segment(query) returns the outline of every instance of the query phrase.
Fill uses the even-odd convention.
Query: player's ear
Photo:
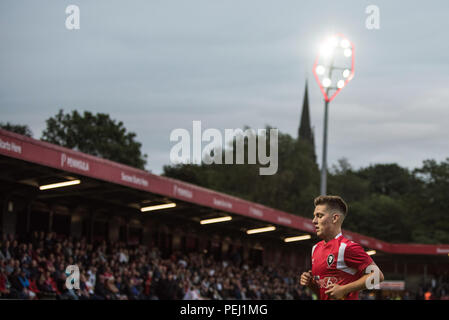
[[[332,213],[332,222],[335,223],[336,223],[338,215],[336,213]]]
[[[333,213],[332,218],[333,223],[336,223],[342,219],[341,215],[338,213]]]

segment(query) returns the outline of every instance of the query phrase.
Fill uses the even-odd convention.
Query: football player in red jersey
[[[315,206],[313,222],[316,228],[317,236],[324,240],[313,246],[311,255],[312,263],[312,270],[305,272],[301,275],[300,282],[301,285],[307,286],[317,294],[321,300],[337,299],[340,300],[344,299],[353,300],[358,299],[358,292],[367,288],[367,283],[370,287],[373,280],[375,285],[383,281],[384,277],[382,273],[378,267],[360,245],[354,242],[349,240],[342,235],[341,226],[347,214],[347,205],[341,197],[335,196],[320,196],[314,199]]]

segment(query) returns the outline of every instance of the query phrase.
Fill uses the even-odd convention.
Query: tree
[[[400,199],[381,194],[371,193],[369,196],[361,200],[349,203],[348,217],[344,223],[344,227],[349,230],[367,235],[376,238],[385,240],[389,242],[409,242],[413,239],[411,234],[414,227],[413,221],[411,221],[407,204]]]
[[[428,160],[424,161],[422,167],[414,170],[413,172],[418,182],[415,186],[414,191],[409,198],[410,208],[410,215],[416,226],[413,231],[413,237],[414,241],[422,243],[449,243],[449,220],[446,218],[449,211],[449,203],[448,199],[449,189],[449,157],[446,160],[439,163],[434,160]]]
[[[34,136],[31,130],[28,126],[29,125],[17,125],[9,123],[10,122],[5,123],[1,122],[0,124],[0,128],[16,133],[30,137]]]
[[[348,217],[343,225],[345,229],[390,242],[405,243],[449,243],[449,223],[447,216],[449,209],[449,159],[440,163],[433,160],[425,160],[422,167],[411,171],[396,164],[378,164],[354,170],[346,158],[342,158],[329,171],[328,193],[342,196],[349,205]],[[279,133],[278,146],[278,173],[270,176],[260,176],[258,171],[259,165],[192,165],[164,166],[164,174],[168,176],[186,181],[272,207],[291,213],[310,217],[313,210],[313,199],[318,195],[319,171],[309,144],[285,134]]]
[[[392,196],[398,196],[406,194],[410,192],[414,183],[416,182],[412,174],[405,168],[403,168],[398,165],[393,163],[394,164],[380,164],[372,165],[366,168],[360,169],[357,174],[360,177],[369,181],[370,183],[369,191],[372,192]]]
[[[313,199],[318,194],[319,178],[319,171],[313,157],[314,153],[309,144],[303,141],[294,139],[290,135],[279,132],[278,139],[278,172],[273,175],[259,175],[260,163],[248,164],[248,155],[245,151],[245,164],[226,164],[196,165],[188,164],[172,166],[164,166],[164,175],[209,188],[292,213],[311,217],[313,210]],[[246,150],[248,142],[245,138],[244,145]],[[229,151],[222,149],[222,155]],[[236,151],[234,138],[234,156]],[[243,130],[250,129],[246,126]],[[266,143],[269,144],[269,137]],[[267,132],[271,128],[267,127]]]
[[[146,162],[147,155],[141,153],[141,143],[135,141],[136,134],[132,132],[128,132],[121,121],[119,122],[110,118],[108,114],[98,113],[96,114],[86,111],[82,115],[75,111],[65,114],[61,109],[56,115],[46,120],[47,127],[43,132],[41,139],[45,141],[107,159],[142,169],[144,169]]]
[[[348,203],[352,203],[355,201],[359,201],[369,196],[369,180],[363,178],[358,175],[356,170],[355,172],[346,158],[341,158],[343,159],[338,160],[338,165],[333,165],[328,175],[328,193],[341,196]]]

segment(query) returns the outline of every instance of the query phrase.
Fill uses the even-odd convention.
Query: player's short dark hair
[[[325,196],[319,196],[314,199],[314,203],[315,207],[319,205],[326,205],[329,210],[336,210],[340,212],[345,216],[347,215],[348,207],[344,200],[339,196],[334,196],[329,195]]]

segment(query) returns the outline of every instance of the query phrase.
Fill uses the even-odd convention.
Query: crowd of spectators
[[[102,241],[94,244],[90,243],[84,238],[77,240],[68,237],[58,237],[53,233],[35,232],[25,241],[19,241],[10,235],[3,237],[0,244],[0,299],[63,299],[86,300],[165,300],[178,299],[199,300],[203,299],[228,300],[234,299],[241,300],[289,300],[293,299],[306,300],[317,299],[317,295],[299,284],[298,277],[301,271],[290,268],[251,265],[248,261],[244,261],[236,250],[225,259],[217,260],[206,252],[175,252],[169,255],[162,254],[156,246],[134,245],[126,245],[120,242],[108,243]],[[376,292],[364,291],[360,293],[360,299],[416,299],[420,300],[445,299],[449,298],[449,279],[447,273],[422,284],[418,292]],[[68,289],[66,282],[70,274],[66,267],[70,265],[75,265],[79,270],[79,288]]]
[[[366,290],[361,292],[358,297],[362,300],[449,300],[449,276],[447,270],[445,273],[438,275],[433,275],[430,279],[423,277],[420,282],[416,290],[396,290],[370,291]]]
[[[52,233],[34,232],[29,239],[20,242],[12,236],[3,237],[0,247],[0,299],[61,299],[132,300],[150,299],[154,300],[187,299],[191,300],[202,299],[317,299],[313,293],[298,284],[299,270],[257,266],[252,266],[246,261],[242,261],[237,251],[227,259],[217,261],[205,252],[187,253],[176,252],[163,258],[158,248],[141,245],[131,246],[118,242],[108,244],[104,241],[94,245],[84,239],[76,240],[71,238],[57,237]],[[66,285],[67,274],[66,269],[68,265],[76,265],[79,269],[79,288],[68,289]]]
[[[417,294],[417,299],[424,300],[435,300],[433,299],[449,300],[449,275],[447,270],[444,274],[436,275],[432,275],[429,279],[423,280],[419,290]]]

